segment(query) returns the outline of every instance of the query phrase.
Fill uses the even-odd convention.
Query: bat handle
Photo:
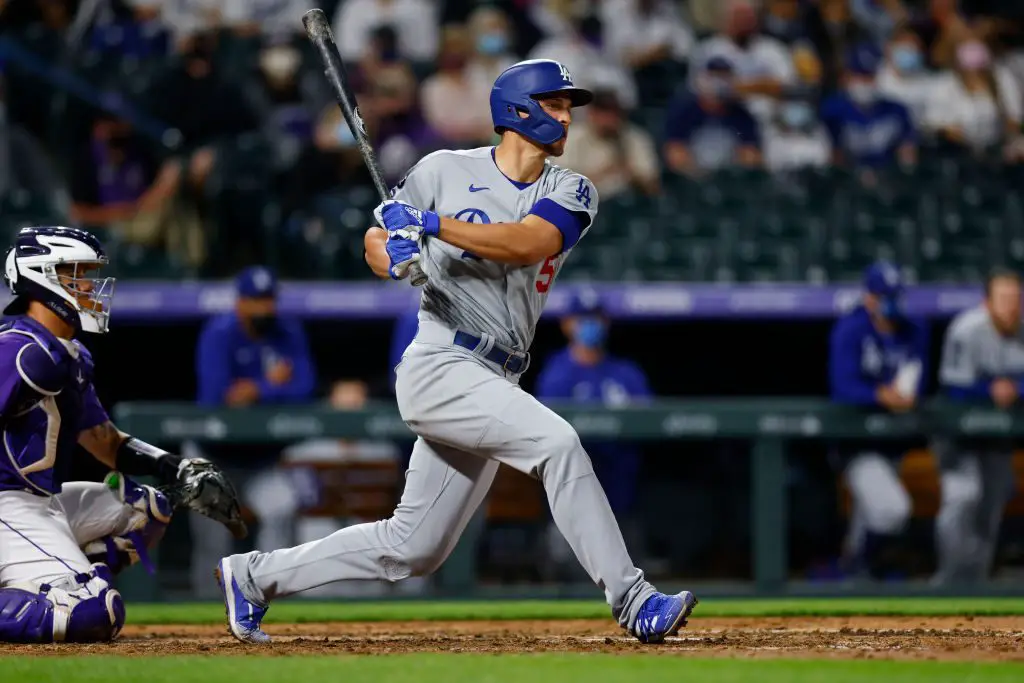
[[[411,284],[416,287],[424,286],[428,280],[428,276],[423,271],[417,262],[410,266],[409,271],[410,275],[409,276]]]

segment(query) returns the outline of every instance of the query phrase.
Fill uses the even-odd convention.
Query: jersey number
[[[549,290],[556,273],[556,266],[558,255],[547,258],[539,273],[538,278],[535,283],[536,291],[543,294]]]
[[[591,202],[590,186],[585,179],[581,178],[575,195],[577,201],[589,210]]]

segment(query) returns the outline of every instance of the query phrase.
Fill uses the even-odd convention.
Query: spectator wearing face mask
[[[601,89],[595,92],[586,120],[573,126],[572,140],[558,164],[587,176],[595,185],[602,199],[607,201],[630,190],[653,196],[659,192],[659,169],[657,151],[653,138],[642,128],[629,122],[615,92]]]
[[[993,65],[990,52],[982,41],[972,38],[959,44],[956,49],[956,66],[954,71],[941,76],[927,110],[927,125],[944,141],[979,153],[1002,144],[1012,144],[1018,136],[1021,124],[1022,107],[1020,87],[1010,72],[1004,68]]]
[[[426,79],[422,86],[421,95],[425,120],[450,146],[473,147],[484,144],[494,136],[489,107],[490,85],[471,78],[468,65],[472,49],[472,41],[469,33],[464,26],[452,25],[444,29],[438,63],[438,71]]]
[[[567,314],[561,321],[562,330],[570,344],[548,359],[537,378],[536,396],[542,401],[571,402],[617,407],[650,401],[652,395],[645,372],[634,361],[609,354],[607,348],[609,321],[599,295],[590,289],[572,296]],[[633,536],[630,522],[635,510],[636,490],[641,456],[636,446],[618,441],[598,441],[583,443],[593,462],[594,470],[605,491],[612,509],[627,536]],[[554,559],[573,556],[564,541],[552,543]],[[559,541],[562,536],[555,531],[548,540]],[[632,548],[637,539],[630,538]]]
[[[620,63],[635,71],[667,60],[685,61],[694,43],[693,32],[683,18],[676,3],[669,0],[606,0],[598,5],[603,29],[603,45]]]
[[[798,85],[799,81],[792,54],[783,43],[761,32],[756,11],[747,0],[730,0],[727,5],[721,30],[698,45],[691,61],[691,87],[712,59],[725,59],[733,66],[733,90],[760,123],[768,121],[774,115],[776,102],[788,88]]]
[[[416,62],[427,62],[433,59],[437,52],[439,37],[439,25],[437,20],[435,4],[426,0],[345,0],[339,4],[333,22],[333,30],[341,56],[348,61],[358,60],[365,54],[376,29],[385,25],[392,26],[398,38],[396,43],[401,57]]]
[[[917,158],[917,133],[906,107],[896,101],[883,97],[879,92],[876,79],[880,56],[872,45],[860,45],[847,55],[846,70],[843,77],[843,90],[827,99],[822,106],[822,118],[832,139],[835,163],[866,169],[883,168],[894,164],[913,165]]]
[[[878,74],[877,82],[880,95],[901,103],[908,108],[915,126],[920,130],[926,124],[927,110],[934,98],[938,79],[928,68],[924,47],[920,37],[907,27],[896,32],[886,48],[885,60]]]
[[[822,62],[810,37],[805,18],[805,8],[801,7],[799,0],[765,0],[761,17],[762,35],[776,39],[788,48],[792,56],[794,67],[801,82],[820,86],[824,75]]]
[[[667,113],[664,154],[667,167],[673,172],[692,176],[733,165],[758,166],[761,162],[761,141],[759,124],[735,94],[733,88],[733,67],[725,58],[717,57],[709,61],[695,80],[694,91],[680,94],[669,105]]]
[[[489,89],[499,74],[518,60],[513,49],[512,26],[507,15],[499,8],[485,5],[477,8],[469,16],[467,24],[471,35],[475,37],[475,49],[468,65],[469,77],[472,81],[483,84]]]
[[[815,106],[807,100],[794,98],[781,101],[776,117],[764,130],[764,156],[766,168],[774,173],[785,172],[808,168],[824,168],[830,164],[832,155],[831,144],[827,130],[818,118]]]

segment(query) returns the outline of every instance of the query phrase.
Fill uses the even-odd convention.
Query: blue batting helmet
[[[490,102],[492,121],[496,132],[506,129],[513,130],[530,139],[541,144],[551,144],[564,137],[564,127],[543,110],[537,101],[547,96],[569,96],[573,107],[588,105],[594,97],[590,91],[574,86],[571,75],[565,66],[553,60],[538,59],[523,61],[509,67],[498,76],[491,91]]]

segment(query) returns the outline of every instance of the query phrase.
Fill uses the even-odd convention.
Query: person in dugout
[[[993,566],[1003,511],[1015,488],[1013,464],[1013,439],[972,437],[952,439],[939,438],[933,443],[940,473],[941,503],[936,522],[937,571],[932,581],[938,585],[982,582],[988,578]],[[985,282],[985,300],[979,305],[962,312],[953,319],[944,339],[939,378],[944,397],[959,403],[993,406],[1006,409],[1019,404],[1024,383],[1024,331],[1022,327],[1022,289],[1020,276],[1014,271],[996,270]]]
[[[868,412],[903,413],[914,409],[923,395],[928,351],[928,329],[925,323],[908,317],[903,306],[904,283],[896,265],[878,261],[864,272],[862,301],[836,322],[831,333],[829,355],[829,379],[831,400],[836,403],[855,406]],[[891,561],[909,521],[912,510],[911,500],[899,477],[899,467],[909,444],[891,440],[862,440],[836,442],[831,455],[845,480],[852,502],[849,526],[842,553],[843,569],[856,578],[882,578],[893,569]]]
[[[593,290],[582,290],[571,298],[567,313],[561,320],[561,330],[569,341],[568,346],[549,357],[541,369],[537,379],[536,397],[545,402],[569,401],[601,404],[608,407],[620,407],[629,403],[649,400],[652,396],[646,375],[639,365],[631,360],[611,355],[606,349],[609,326],[609,320],[599,295]],[[641,540],[634,509],[640,464],[640,454],[635,446],[621,441],[585,441],[583,445],[592,459],[595,472],[605,491],[612,509],[631,547],[638,553]],[[556,564],[574,567],[571,551],[552,524],[549,539],[549,554]]]
[[[205,323],[199,338],[196,363],[198,402],[201,406],[239,408],[259,405],[313,402],[317,383],[314,362],[301,321],[278,312],[278,283],[275,274],[267,267],[253,266],[242,271],[235,279],[236,301],[234,310],[213,317]],[[184,446],[185,453],[202,454],[233,473],[241,499],[257,518],[256,545],[264,551],[292,545],[296,512],[283,497],[267,494],[291,485],[280,479],[289,475],[278,466],[285,443],[265,444],[193,443]],[[192,585],[202,598],[216,598],[220,593],[209,579],[211,567],[230,550],[231,539],[215,525],[208,524],[205,519],[192,522]]]

